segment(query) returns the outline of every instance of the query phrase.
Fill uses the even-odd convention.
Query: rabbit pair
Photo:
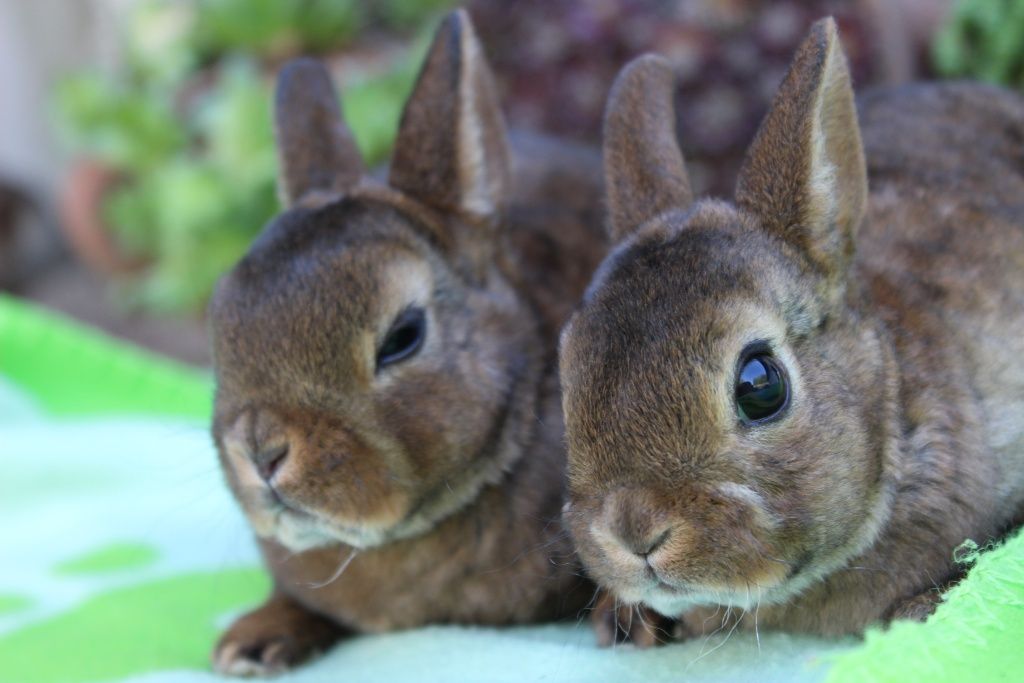
[[[366,177],[323,68],[306,60],[285,69],[278,87],[277,120],[286,210],[220,285],[211,307],[218,385],[214,434],[229,483],[255,529],[276,586],[267,604],[232,624],[214,651],[215,666],[225,673],[269,673],[289,667],[351,632],[387,630],[431,622],[512,623],[576,614],[590,594],[559,521],[564,461],[559,386],[553,355],[558,328],[583,296],[562,336],[560,366],[569,453],[569,500],[563,516],[587,570],[618,598],[678,618],[693,633],[721,606],[758,610],[760,625],[829,634],[854,632],[879,619],[928,614],[942,584],[956,576],[951,551],[961,540],[994,538],[1014,518],[1024,496],[1024,377],[1014,364],[1024,347],[1023,104],[1013,95],[982,86],[942,85],[877,92],[862,100],[865,158],[848,75],[832,22],[818,23],[799,52],[741,172],[735,204],[692,199],[674,133],[671,72],[660,58],[643,57],[626,68],[613,89],[606,120],[604,166],[613,250],[582,293],[604,250],[597,157],[547,141],[519,140],[510,153],[490,76],[465,13],[455,12],[442,24],[405,110],[387,187]]]
[[[934,608],[943,586],[958,577],[953,550],[967,538],[983,544],[1005,532],[1023,510],[1024,486],[1024,99],[994,87],[965,83],[920,85],[867,93],[856,108],[835,24],[827,19],[816,24],[795,57],[739,173],[734,203],[693,198],[675,136],[671,70],[660,57],[643,56],[626,67],[612,90],[605,119],[604,166],[613,248],[561,336],[560,365],[569,453],[566,522],[589,574],[626,603],[642,603],[665,615],[682,618],[683,631],[698,635],[714,613],[731,614],[746,627],[771,627],[827,635],[859,632],[868,624],[898,617],[923,618]]]
[[[275,107],[284,212],[267,227],[244,258],[219,284],[210,307],[217,385],[213,433],[227,481],[254,529],[275,586],[267,603],[230,625],[212,654],[218,672],[240,675],[276,673],[324,650],[345,633],[382,631],[438,622],[489,624],[523,623],[577,614],[594,592],[582,575],[559,517],[564,497],[565,452],[556,366],[557,334],[605,251],[598,152],[541,139],[520,137],[510,148],[491,75],[466,13],[457,10],[440,25],[402,117],[387,184],[368,178],[324,67],[311,60],[296,60],[280,74]]]

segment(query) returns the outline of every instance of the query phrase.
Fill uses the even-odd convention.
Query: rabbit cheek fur
[[[386,186],[367,177],[350,134],[342,122],[330,78],[319,63],[302,59],[286,67],[279,81],[276,117],[285,210],[264,232],[241,261],[221,282],[209,309],[218,384],[213,432],[226,478],[256,532],[276,586],[266,605],[237,620],[214,651],[215,669],[232,674],[271,673],[288,668],[330,645],[344,631],[380,631],[437,622],[518,623],[575,614],[593,591],[581,577],[567,535],[558,523],[564,488],[563,424],[554,354],[557,331],[605,250],[600,218],[601,168],[597,154],[530,141],[527,151],[510,155],[491,79],[465,12],[455,11],[442,23],[404,113]],[[548,207],[554,189],[572,193],[578,209]],[[531,273],[564,262],[565,266],[535,283]]]
[[[824,634],[856,633],[872,622],[903,616],[923,618],[941,587],[958,576],[952,550],[967,537],[983,543],[1005,531],[1024,503],[1024,334],[1024,215],[1018,199],[1024,194],[1024,102],[1014,94],[971,84],[926,85],[874,93],[862,100],[863,150],[846,67],[832,21],[816,23],[789,72],[741,170],[735,204],[693,199],[674,137],[671,70],[660,58],[644,56],[625,68],[610,96],[605,125],[606,186],[615,248],[598,270],[580,308],[563,331],[560,360],[569,453],[569,501],[564,515],[585,566],[594,578],[625,601],[642,602],[684,621],[698,635],[712,613],[733,606],[743,628],[773,627]],[[735,390],[745,351],[753,348],[782,366],[790,397],[770,418],[757,423],[741,419]]]

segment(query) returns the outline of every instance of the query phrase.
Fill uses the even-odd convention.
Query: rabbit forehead
[[[657,353],[674,353],[726,336],[742,326],[732,308],[758,313],[751,319],[749,327],[763,326],[768,319],[776,321],[788,311],[789,290],[795,289],[789,268],[771,241],[758,232],[744,228],[709,228],[691,227],[667,236],[655,233],[613,254],[603,265],[599,283],[591,290],[563,336],[563,348],[581,344],[589,350],[583,355],[632,354],[656,363]],[[714,362],[714,357],[703,356],[703,361]]]
[[[757,217],[726,202],[704,198],[687,209],[670,210],[651,219],[619,244],[597,269],[583,300],[583,309],[623,306],[628,308],[642,302],[659,305],[665,316],[685,316],[694,304],[741,292],[774,304],[796,328],[807,330],[817,315],[813,278],[808,277],[798,255],[787,245],[765,231]]]

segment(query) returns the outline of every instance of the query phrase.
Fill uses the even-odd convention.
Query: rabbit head
[[[227,479],[257,533],[297,551],[339,542],[365,548],[420,534],[473,499],[485,482],[496,480],[516,455],[513,431],[531,413],[538,373],[536,320],[501,271],[495,248],[509,174],[505,132],[494,83],[466,13],[457,10],[439,28],[403,114],[387,185],[368,178],[324,66],[306,58],[285,66],[278,81],[275,110],[284,212],[271,222],[237,266],[221,280],[210,308],[217,386],[214,434]]]
[[[893,391],[887,370],[890,362],[871,322],[857,310],[850,267],[867,197],[865,166],[848,71],[833,21],[818,21],[798,53],[745,159],[733,203],[692,198],[674,130],[672,73],[665,60],[648,54],[626,66],[611,92],[605,120],[605,174],[614,249],[597,272],[581,306],[564,330],[559,353],[569,451],[569,500],[564,515],[591,576],[629,602],[643,602],[670,616],[698,604],[748,605],[783,601],[864,548],[877,532],[886,504],[880,443],[890,437]]]

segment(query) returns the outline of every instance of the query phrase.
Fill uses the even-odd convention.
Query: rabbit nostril
[[[643,557],[647,557],[661,546],[669,536],[670,530],[666,528],[660,535],[653,539],[644,552],[640,553]]]
[[[669,530],[666,529],[656,536],[651,536],[642,539],[640,538],[632,539],[626,543],[627,547],[635,554],[643,558],[647,557],[662,545],[669,535]]]
[[[663,544],[670,534],[670,529],[666,529],[653,533],[644,533],[634,529],[626,530],[620,528],[615,536],[624,549],[641,558],[646,558]]]
[[[254,454],[252,458],[257,470],[264,481],[270,481],[282,463],[287,457],[289,449],[287,445],[283,445],[278,447],[267,449]]]

